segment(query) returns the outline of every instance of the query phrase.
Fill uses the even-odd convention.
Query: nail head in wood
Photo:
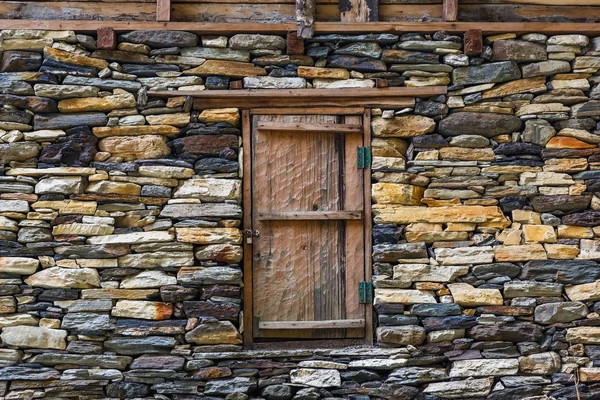
[[[110,27],[102,27],[97,30],[97,49],[115,49],[117,46],[117,36],[115,31]]]

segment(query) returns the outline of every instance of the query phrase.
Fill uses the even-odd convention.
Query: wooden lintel
[[[450,22],[457,21],[458,11],[458,0],[443,0],[443,20],[447,22]]]
[[[343,210],[341,211],[309,211],[287,212],[263,212],[259,211],[258,215],[258,219],[262,221],[271,221],[294,220],[308,220],[306,221],[314,220],[363,220],[363,215],[362,211],[347,211]]]
[[[171,18],[171,0],[157,0],[156,21],[165,22],[169,22]]]
[[[297,30],[297,34],[298,38],[304,39],[312,37],[314,33],[314,29],[316,1],[314,0],[296,0],[296,10]]]
[[[331,329],[354,328],[363,328],[365,325],[365,319],[349,319],[347,320],[312,321],[269,321],[259,322],[259,328],[262,329]]]
[[[259,123],[256,128],[260,130],[275,131],[282,132],[286,131],[295,132],[315,132],[324,133],[328,132],[333,133],[346,133],[350,134],[357,133],[362,133],[362,125],[342,124],[305,124],[297,123],[293,124],[267,123]]]
[[[563,34],[576,32],[582,34],[593,36],[600,36],[600,23],[554,22],[489,22],[369,22],[359,23],[315,22],[314,27],[316,34],[336,33],[347,34],[376,33],[395,33],[400,34],[409,32],[430,33],[443,30],[452,33],[462,33],[471,29],[481,29],[484,35],[489,35],[509,32],[519,34],[530,33],[534,32],[548,34]],[[94,33],[99,29],[105,27],[112,27],[117,33],[135,30],[174,30],[187,31],[207,35],[231,35],[239,33],[278,34],[284,35],[289,31],[293,31],[297,28],[295,23],[214,23],[192,22],[157,22],[98,20],[30,20],[0,19],[0,29],[30,29],[34,25],[37,29],[48,30],[72,30],[83,33]]]

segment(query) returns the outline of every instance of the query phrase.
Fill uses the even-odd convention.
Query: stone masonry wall
[[[575,34],[549,37],[536,33],[486,37],[482,54],[464,55],[462,36],[405,34],[325,35],[305,42],[305,50],[282,37],[248,34],[229,37],[199,37],[189,32],[131,32],[120,35],[117,49],[98,49],[94,37],[67,31],[0,31],[0,399],[225,399],[308,400],[344,398],[355,400],[520,399],[600,399],[600,391],[600,247],[600,154],[597,121],[600,117],[600,40]],[[449,95],[419,100],[413,110],[373,110],[373,250],[377,347],[309,350],[242,350],[241,242],[240,117],[238,108],[191,110],[192,98],[178,95],[177,90],[256,88],[335,88],[376,86],[449,85]],[[148,97],[148,89],[173,89],[173,96],[165,100]]]

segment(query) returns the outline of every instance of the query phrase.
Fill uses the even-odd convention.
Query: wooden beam
[[[338,33],[345,34],[376,33],[393,33],[400,34],[409,32],[426,33],[431,33],[442,30],[451,33],[462,33],[471,29],[481,29],[483,35],[490,35],[509,32],[521,34],[534,32],[548,34],[567,34],[575,32],[591,36],[600,36],[600,23],[552,22],[485,22],[371,22],[359,23],[315,22],[314,29],[316,34]],[[31,29],[32,25],[41,30],[72,30],[83,33],[94,33],[99,29],[105,27],[112,27],[117,33],[135,30],[174,30],[187,31],[207,35],[231,35],[239,33],[278,34],[284,35],[289,31],[296,30],[296,23],[214,23],[192,22],[157,22],[100,20],[66,20],[0,19],[0,29]]]
[[[343,23],[366,22],[373,22],[378,21],[379,15],[379,11],[378,0],[339,0],[340,14],[340,19]]]
[[[341,124],[303,124],[299,123],[293,124],[269,123],[259,123],[256,129],[283,132],[307,132],[311,133],[315,132],[324,133],[344,133],[351,134],[362,133],[363,125]]]
[[[165,22],[169,22],[171,19],[171,1],[169,0],[157,0],[156,21]]]
[[[315,11],[315,0],[296,0],[296,10],[297,32],[297,37],[303,39],[312,37],[314,33]]]
[[[365,319],[349,319],[347,320],[339,320],[317,321],[269,321],[259,322],[259,328],[268,330],[271,329],[330,329],[357,328],[363,328],[365,325]]]
[[[363,211],[308,211],[286,212],[258,212],[258,220],[267,221],[273,220],[275,221],[288,220],[363,220]]]
[[[458,11],[458,0],[443,0],[443,20],[447,22],[450,22],[457,21]]]

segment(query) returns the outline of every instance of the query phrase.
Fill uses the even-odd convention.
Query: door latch
[[[359,282],[359,303],[362,304],[372,304],[373,300],[373,284],[372,282],[368,282],[362,281],[364,282]]]
[[[259,230],[245,229],[243,232],[245,239],[246,237],[246,242],[247,244],[251,244],[253,243],[252,239],[254,238],[252,237],[258,237],[260,236],[260,232]]]
[[[371,151],[370,147],[359,147],[357,150],[357,160],[358,168],[361,169],[366,169],[371,167]]]

